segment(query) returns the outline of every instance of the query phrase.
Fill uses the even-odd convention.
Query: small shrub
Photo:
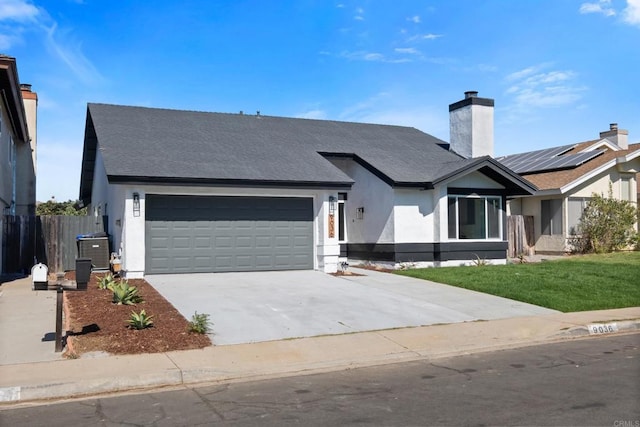
[[[477,254],[473,254],[477,257],[475,258],[477,259],[473,260],[473,265],[477,267],[486,266],[489,264],[487,260],[483,258],[480,258]]]
[[[143,301],[142,297],[138,293],[138,289],[134,286],[130,286],[127,281],[123,281],[119,283],[115,283],[112,287],[113,293],[113,298],[112,302],[119,305],[133,305],[139,303]]]
[[[146,313],[144,309],[137,313],[134,311],[130,314],[130,318],[126,321],[130,326],[128,327],[139,330],[147,328],[153,326],[153,322],[152,318],[155,316],[145,314]]]
[[[628,201],[615,199],[612,194],[611,184],[608,197],[594,193],[591,200],[587,204],[580,219],[577,230],[579,235],[571,238],[569,242],[574,252],[589,253],[587,252],[606,253],[631,247],[638,238],[634,225],[639,215],[638,208]]]
[[[102,290],[106,290],[107,289],[112,290],[114,283],[115,285],[115,280],[112,275],[109,273],[104,276],[101,277],[98,281],[98,288]]]
[[[199,314],[198,315],[197,310],[192,317],[192,319],[189,323],[188,328],[189,332],[192,332],[201,334],[205,334],[209,332],[211,328],[211,324],[209,320],[210,316],[211,315],[203,313]]]

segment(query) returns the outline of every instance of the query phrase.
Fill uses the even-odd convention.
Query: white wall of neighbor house
[[[394,243],[394,210],[395,196],[393,188],[351,159],[334,158],[329,161],[355,181],[352,187],[348,192],[348,200],[345,206],[345,211],[348,243]],[[362,209],[362,215],[358,215],[358,209]]]
[[[314,268],[327,273],[336,272],[338,267],[339,247],[337,232],[337,216],[333,218],[336,231],[333,237],[329,237],[328,227],[329,201],[330,196],[337,198],[338,192],[333,190],[284,189],[214,187],[198,187],[143,185],[111,185],[109,209],[111,215],[117,216],[110,223],[110,228],[113,221],[113,233],[120,237],[114,237],[114,250],[121,251],[122,261],[121,267],[127,278],[144,278],[146,253],[145,246],[145,202],[147,194],[183,195],[198,196],[242,196],[265,197],[304,197],[313,199],[314,221]],[[133,201],[133,193],[138,193],[140,201],[140,216],[134,216]]]
[[[622,176],[631,176],[628,174],[622,174],[616,170],[610,169],[593,177],[592,177],[570,190],[568,194],[572,197],[590,197],[595,193],[607,197],[609,196],[609,189],[611,185],[612,195],[615,198],[620,198],[620,194],[621,180]]]

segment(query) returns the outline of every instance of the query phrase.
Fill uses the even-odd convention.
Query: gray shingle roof
[[[103,157],[106,171],[110,181],[171,181],[198,182],[249,182],[292,183],[327,186],[349,186],[353,181],[319,153],[352,155],[375,170],[392,185],[425,185],[472,163],[441,147],[445,142],[413,128],[397,126],[236,114],[211,113],[98,104],[88,104],[81,190],[81,198],[86,199],[90,193],[96,140]]]

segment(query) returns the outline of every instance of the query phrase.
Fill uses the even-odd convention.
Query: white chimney
[[[618,123],[610,123],[610,131],[600,132],[600,138],[603,139],[605,138],[614,143],[619,147],[624,150],[628,149],[628,131],[623,129],[618,129]]]
[[[474,91],[466,91],[464,99],[455,103],[449,105],[450,119],[450,150],[466,158],[486,156],[493,156],[494,146],[494,100],[487,98],[481,98],[477,96],[478,92]]]

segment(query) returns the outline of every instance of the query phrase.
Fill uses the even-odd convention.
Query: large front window
[[[448,221],[449,239],[500,239],[502,227],[502,215],[501,198],[494,196],[449,196]]]

